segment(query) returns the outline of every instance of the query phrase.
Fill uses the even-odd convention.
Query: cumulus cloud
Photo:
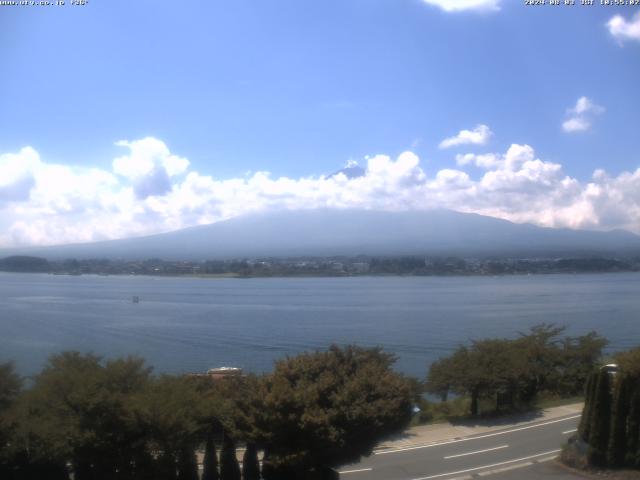
[[[225,180],[190,170],[188,160],[171,153],[166,145],[157,138],[120,143],[128,152],[113,161],[111,171],[46,163],[34,149],[26,147],[17,152],[0,155],[0,224],[9,226],[0,238],[2,245],[39,245],[91,241],[157,233],[226,219],[247,213],[287,209],[340,208],[361,208],[394,211],[443,208],[494,216],[517,222],[530,222],[541,226],[602,229],[623,228],[640,233],[640,169],[614,176],[598,169],[588,181],[583,182],[564,174],[562,165],[538,158],[533,146],[513,144],[503,153],[463,154],[456,156],[457,167],[428,172],[414,152],[405,152],[395,158],[384,155],[367,156],[362,164],[365,173],[351,178],[344,174],[295,178],[275,177],[265,170]],[[479,178],[473,178],[464,170],[472,165],[483,170]]]
[[[630,20],[626,20],[622,15],[616,15],[609,20],[606,25],[611,35],[621,44],[627,40],[636,41],[640,41],[640,12],[634,15]]]
[[[461,166],[465,166],[471,164],[476,166],[480,168],[488,169],[494,167],[498,165],[500,160],[498,155],[492,153],[479,155],[472,153],[465,154],[460,154],[456,155],[456,161],[457,165]]]
[[[572,117],[563,122],[562,127],[565,132],[570,133],[588,131],[591,127],[591,122],[585,118],[581,117]]]
[[[26,147],[14,154],[11,153],[0,155],[0,205],[5,202],[25,200],[29,198],[31,190],[35,184],[33,172],[40,162],[38,153],[30,147]]]
[[[500,0],[423,0],[425,3],[436,6],[447,12],[456,12],[468,10],[485,11],[496,11],[500,9]]]
[[[114,173],[130,179],[133,183],[133,189],[137,197],[143,199],[153,195],[163,195],[171,189],[171,182],[170,178],[182,174],[187,170],[189,163],[187,159],[172,155],[164,143],[152,137],[148,137],[143,139],[131,142],[125,141],[118,141],[116,145],[129,148],[129,154],[115,159],[112,164]]]
[[[466,145],[470,144],[477,145],[485,145],[493,135],[493,133],[487,125],[479,124],[472,130],[461,130],[457,135],[445,139],[440,142],[439,147],[441,149],[445,149],[461,145]]]
[[[568,133],[572,133],[588,131],[592,125],[593,118],[605,112],[604,107],[598,105],[588,98],[582,95],[577,101],[575,106],[567,110],[567,118],[562,125],[563,130]]]

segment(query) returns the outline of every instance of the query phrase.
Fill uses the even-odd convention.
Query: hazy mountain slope
[[[112,258],[141,259],[155,257],[166,259],[206,259],[269,256],[296,256],[436,254],[473,255],[513,255],[610,254],[640,252],[640,237],[624,231],[602,232],[551,229],[513,223],[491,217],[440,210],[421,212],[388,212],[353,210],[313,210],[282,212],[238,217],[227,221],[152,236],[84,244],[0,251],[0,255],[20,253],[54,258]]]

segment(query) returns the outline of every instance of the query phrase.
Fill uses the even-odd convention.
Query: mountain
[[[415,212],[394,212],[325,209],[289,211],[241,216],[225,221],[151,236],[81,244],[15,249],[0,251],[0,257],[17,254],[38,256],[50,259],[78,258],[143,259],[156,257],[168,260],[193,260],[266,257],[385,255],[472,255],[519,256],[623,255],[640,253],[640,237],[625,231],[602,232],[544,228],[526,224],[517,224],[487,216],[442,210]]]

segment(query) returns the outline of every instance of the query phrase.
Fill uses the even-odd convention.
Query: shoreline
[[[298,274],[264,275],[246,275],[232,272],[217,274],[159,274],[137,273],[79,273],[57,272],[28,272],[0,270],[0,274],[12,274],[41,275],[71,277],[79,277],[83,276],[94,277],[137,277],[160,278],[189,278],[212,279],[253,279],[276,278],[374,278],[378,277],[385,278],[390,278],[394,277],[403,278],[425,277],[430,278],[489,278],[543,276],[569,275],[573,276],[634,273],[640,273],[640,270],[627,270],[579,271],[569,272],[561,271],[509,273],[479,273],[475,274],[471,273],[461,274],[450,273],[436,274],[398,274],[390,273],[342,274]]]

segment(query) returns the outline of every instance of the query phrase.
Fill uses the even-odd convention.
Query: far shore
[[[597,275],[608,274],[639,273],[639,270],[635,270],[567,272],[559,271],[540,272],[530,273],[471,273],[415,274],[372,273],[358,274],[317,274],[303,273],[260,275],[253,274],[247,275],[233,272],[205,274],[181,274],[171,273],[163,274],[141,273],[111,273],[107,274],[95,273],[45,272],[26,272],[4,271],[0,270],[0,274],[33,274],[57,276],[117,277],[181,278],[214,279],[248,279],[281,278],[373,278],[380,277],[387,278],[396,277],[400,278],[415,277],[442,278],[483,278],[518,277],[560,275]]]

